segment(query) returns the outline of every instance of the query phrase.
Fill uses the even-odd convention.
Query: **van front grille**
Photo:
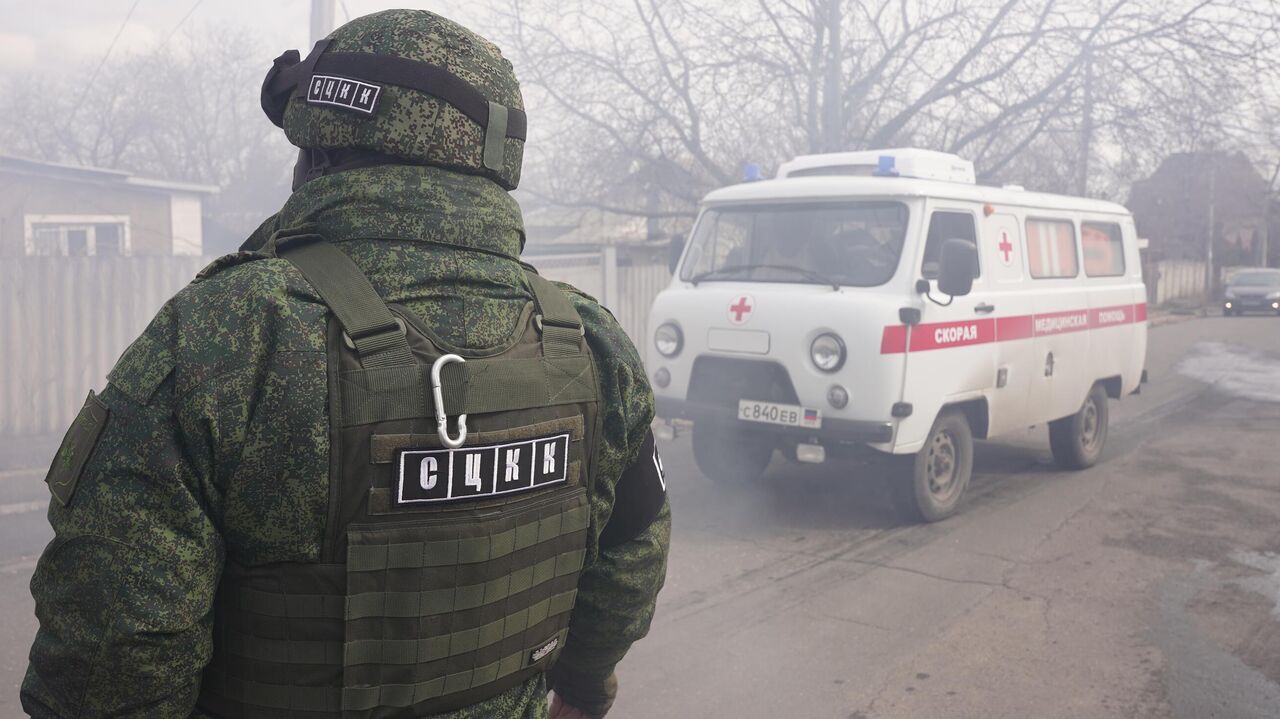
[[[693,366],[688,396],[689,401],[733,407],[735,411],[739,400],[746,399],[787,404],[798,404],[798,398],[787,371],[782,365],[771,361],[705,356],[696,359]]]

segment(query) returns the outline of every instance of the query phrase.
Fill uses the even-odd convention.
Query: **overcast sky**
[[[95,63],[103,56],[121,26],[135,0],[0,0],[0,75],[45,70],[61,72]],[[112,55],[148,51],[172,35],[181,43],[181,32],[174,34],[174,28],[214,24],[249,25],[262,46],[264,69],[286,48],[309,49],[310,0],[138,0],[136,11],[125,25]],[[465,23],[483,35],[485,29],[478,23],[475,11],[468,12],[466,0],[402,0],[393,3],[374,0],[339,0],[336,13],[338,25],[350,18],[391,7],[413,7],[436,11]]]

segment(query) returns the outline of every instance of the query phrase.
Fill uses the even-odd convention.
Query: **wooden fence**
[[[0,258],[0,466],[26,443],[36,442],[38,456],[52,451],[48,441],[59,439],[83,403],[87,391],[104,387],[106,374],[131,341],[139,335],[162,305],[194,277],[210,258],[185,257],[71,258]],[[613,310],[628,333],[640,345],[644,339],[650,303],[670,277],[665,265],[618,263],[616,251],[535,258],[533,263],[548,277],[570,283],[603,301],[611,297]]]

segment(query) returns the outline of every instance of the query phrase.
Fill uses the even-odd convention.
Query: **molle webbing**
[[[596,382],[590,356],[582,355],[509,359],[480,359],[447,365],[442,372],[442,389],[445,409],[452,417],[461,414],[479,414],[581,403],[594,400]],[[377,368],[343,372],[339,377],[341,416],[334,418],[340,426],[353,426],[375,422],[434,415],[428,389],[430,368],[425,366]]]
[[[348,551],[348,570],[363,572],[425,567],[471,564],[499,559],[562,535],[586,529],[589,521],[588,508],[584,505],[567,511],[534,520],[493,535],[432,542],[422,541],[351,546]]]
[[[343,691],[342,700],[344,711],[363,711],[382,707],[407,708],[421,705],[444,696],[468,691],[473,688],[503,681],[525,668],[528,652],[536,648],[514,652],[484,666],[413,684],[387,684],[376,686],[350,688]],[[567,635],[567,629],[561,629],[553,638],[557,644],[562,645]]]
[[[219,602],[218,652],[222,660],[206,674],[207,687],[217,696],[215,707],[232,700],[252,707],[313,712],[363,711],[378,707],[407,708],[511,677],[529,666],[529,653],[556,638],[563,644],[565,619],[573,607],[577,576],[584,562],[583,538],[591,518],[584,493],[571,503],[525,510],[505,519],[508,528],[491,536],[435,541],[390,542],[406,530],[370,528],[354,532],[346,566],[349,590],[364,583],[380,584],[397,574],[403,586],[433,585],[441,574],[478,580],[471,583],[413,592],[371,591],[342,595],[292,593],[283,582],[273,588],[240,586],[224,592]],[[291,668],[321,667],[342,665],[346,686],[300,686],[270,681]],[[268,638],[240,631],[251,624],[280,626],[286,637]],[[316,640],[316,635],[345,638]]]
[[[424,715],[467,705],[491,696],[495,683],[516,678],[539,660],[530,654],[562,636],[576,593],[577,578],[585,558],[584,539],[591,518],[585,492],[578,490],[566,501],[544,503],[495,519],[490,532],[440,543],[432,537],[459,532],[456,524],[425,525],[413,529],[368,527],[352,530],[349,536],[343,702],[348,712],[380,707],[414,708]]]
[[[352,341],[365,368],[414,365],[415,361],[407,341],[404,328],[387,307],[367,278],[346,254],[316,235],[297,235],[280,240],[275,246],[276,255],[294,265],[315,289],[337,318]]]

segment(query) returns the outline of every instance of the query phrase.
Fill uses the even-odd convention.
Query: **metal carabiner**
[[[448,434],[447,424],[448,418],[445,411],[442,392],[441,373],[443,367],[451,362],[464,363],[465,359],[455,354],[447,354],[436,360],[432,367],[431,374],[431,379],[435,413],[437,418],[437,429],[439,438],[445,447],[452,449],[460,448],[465,441],[467,435],[466,414],[460,414],[457,421],[459,434],[456,439],[450,438]]]

